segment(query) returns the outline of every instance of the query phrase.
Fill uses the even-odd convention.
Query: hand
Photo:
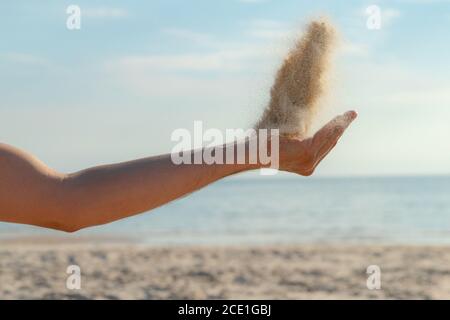
[[[339,139],[350,124],[357,116],[356,111],[349,111],[341,115],[336,117],[319,130],[313,137],[302,140],[295,138],[280,137],[280,170],[296,173],[305,176],[310,176],[314,171],[317,166],[323,159],[334,147]]]

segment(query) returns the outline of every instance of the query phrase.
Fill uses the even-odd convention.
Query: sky
[[[202,120],[205,128],[248,128],[255,122],[268,100],[273,76],[284,56],[309,20],[327,15],[339,30],[340,44],[334,57],[330,88],[325,109],[317,121],[316,128],[335,115],[350,109],[356,109],[360,115],[335,149],[317,170],[317,175],[441,175],[450,173],[450,75],[448,31],[450,27],[450,1],[426,0],[369,1],[230,0],[106,1],[19,1],[0,2],[0,141],[28,150],[55,169],[62,171],[76,171],[84,167],[170,152],[176,143],[171,140],[171,133],[178,128],[193,130],[194,120]],[[78,5],[81,10],[81,29],[69,30],[66,26],[68,5]],[[381,29],[368,29],[366,7],[377,5],[381,11]]]

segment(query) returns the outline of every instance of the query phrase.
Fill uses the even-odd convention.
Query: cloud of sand
[[[256,129],[268,128],[278,128],[282,135],[303,137],[307,135],[312,122],[313,117],[316,113],[320,98],[322,97],[326,86],[325,75],[329,65],[330,57],[334,47],[336,33],[334,27],[326,20],[311,21],[302,38],[297,42],[284,61],[276,76],[271,92],[271,99],[262,116],[255,126]]]

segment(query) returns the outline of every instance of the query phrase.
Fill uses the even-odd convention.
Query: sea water
[[[86,229],[69,236],[73,238],[91,236],[126,237],[146,244],[275,244],[279,243],[296,244],[338,243],[359,244],[450,244],[450,177],[371,177],[337,178],[309,178],[289,176],[281,177],[256,177],[234,177],[223,180],[190,195],[147,213],[105,225]],[[63,237],[64,233],[28,226],[0,223],[0,237],[41,236]]]

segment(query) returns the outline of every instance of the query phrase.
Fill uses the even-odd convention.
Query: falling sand
[[[310,22],[305,34],[295,45],[284,61],[276,76],[275,82],[271,90],[271,99],[261,118],[255,126],[256,129],[279,129],[281,135],[303,137],[307,135],[313,118],[319,105],[319,101],[325,90],[325,74],[329,66],[330,56],[335,43],[335,32],[333,26],[324,20]]]

